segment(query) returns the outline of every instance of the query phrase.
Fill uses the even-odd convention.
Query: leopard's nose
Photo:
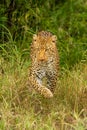
[[[39,55],[39,59],[40,61],[44,61],[46,59],[44,55],[40,54],[42,55]]]
[[[45,50],[41,50],[39,53],[39,60],[41,61],[45,61],[46,59]]]
[[[39,58],[40,61],[45,61],[45,58]]]

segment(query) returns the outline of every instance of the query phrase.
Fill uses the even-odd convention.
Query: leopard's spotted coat
[[[52,97],[53,97],[53,93],[56,86],[56,85],[58,74],[59,59],[58,52],[56,44],[57,38],[54,34],[53,36],[52,33],[46,31],[42,31],[40,32],[36,35],[37,34],[34,34],[33,39],[31,46],[30,56],[31,58],[32,65],[30,70],[29,79],[29,84],[37,91],[45,97],[49,98]],[[43,80],[45,77],[46,81],[45,85],[44,86]]]

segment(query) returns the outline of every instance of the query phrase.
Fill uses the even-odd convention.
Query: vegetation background
[[[87,130],[87,0],[37,0],[0,0],[0,130]],[[29,56],[30,50],[30,45],[32,41],[32,35],[41,30],[47,30],[58,36],[58,42],[57,42],[60,59],[60,74],[57,87],[53,99],[46,99],[29,88],[26,83],[28,78],[28,72],[30,64],[30,60]]]

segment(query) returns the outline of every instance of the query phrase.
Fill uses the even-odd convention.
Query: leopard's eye
[[[36,41],[37,39],[37,35],[35,33],[33,36],[33,41]]]
[[[55,43],[55,40],[52,40],[53,43]]]
[[[52,42],[55,43],[56,43],[57,38],[56,35],[53,35],[52,38]]]
[[[37,39],[34,39],[34,43],[36,40]]]

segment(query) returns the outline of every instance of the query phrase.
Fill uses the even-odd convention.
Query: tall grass
[[[42,130],[46,129],[48,130],[52,129],[57,130],[75,130],[80,129],[85,130],[87,127],[87,76],[87,65],[79,65],[71,71],[67,71],[62,74],[58,81],[58,84],[56,89],[55,94],[53,99],[46,99],[41,96],[33,90],[27,86],[27,78],[28,74],[27,73],[28,69],[25,64],[25,66],[19,72],[17,68],[16,69],[15,67],[13,72],[13,68],[10,67],[8,63],[3,61],[2,65],[5,71],[1,75],[0,99],[0,128],[9,130],[12,129],[16,129],[14,130],[21,129],[27,130],[29,129]]]
[[[79,0],[75,1],[75,0],[63,2],[63,1],[56,3],[58,1],[53,0],[52,4],[49,0],[43,3],[43,1],[32,3],[34,2],[22,1],[18,1],[18,4],[14,3],[14,5],[12,6],[14,10],[13,10],[12,14],[8,13],[5,14],[4,19],[3,16],[7,8],[9,8],[10,1],[6,4],[4,5],[5,7],[4,11],[0,13],[1,17],[0,27],[2,28],[1,33],[1,39],[3,39],[1,42],[1,46],[3,46],[2,43],[4,44],[4,42],[9,50],[6,51],[10,51],[10,47],[12,50],[12,45],[19,49],[22,51],[24,50],[26,54],[27,60],[29,60],[29,50],[30,44],[32,40],[32,35],[38,31],[41,30],[47,30],[57,35],[58,39],[58,43],[57,43],[60,56],[60,64],[62,68],[70,69],[76,64],[80,62],[86,62],[87,60],[87,38],[86,33],[87,35],[87,30],[86,28],[87,24],[86,19],[87,21],[86,14],[87,10],[86,5],[87,5],[86,1]],[[9,26],[8,22],[11,22],[11,26]],[[8,16],[10,17],[10,21],[8,21]],[[9,16],[10,14],[11,16],[11,17]]]

